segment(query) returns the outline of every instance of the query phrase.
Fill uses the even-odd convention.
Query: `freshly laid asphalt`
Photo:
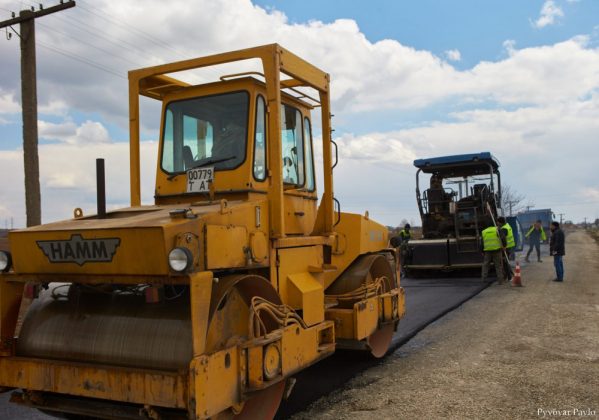
[[[401,285],[406,291],[406,313],[400,322],[398,330],[394,335],[392,341],[392,351],[396,350],[428,325],[454,309],[486,288],[490,283],[482,282],[480,278],[433,278],[413,279],[407,278],[401,280]],[[364,352],[340,350],[330,357],[303,371],[296,376],[297,382],[289,398],[282,402],[276,418],[283,419],[303,410],[311,403],[323,396],[341,387],[349,380],[362,371],[378,364],[381,359],[374,359]]]

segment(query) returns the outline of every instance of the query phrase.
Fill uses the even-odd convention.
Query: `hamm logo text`
[[[63,263],[72,262],[81,266],[88,262],[111,262],[118,246],[120,245],[120,238],[114,238],[84,239],[80,234],[73,234],[69,240],[41,241],[37,241],[37,244],[47,257],[51,263]]]

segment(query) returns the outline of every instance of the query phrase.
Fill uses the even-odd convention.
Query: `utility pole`
[[[557,214],[560,218],[560,226],[563,222],[563,216],[565,216],[565,214],[563,213],[559,213]]]
[[[60,4],[46,9],[41,6],[37,12],[32,6],[30,10],[21,10],[17,18],[13,12],[13,18],[0,23],[0,29],[20,23],[21,73],[21,91],[23,130],[23,141],[25,180],[25,191],[27,222],[27,226],[33,226],[41,224],[41,199],[39,177],[37,106],[36,68],[35,33],[35,19],[50,14],[75,6],[75,1],[71,0],[65,3],[61,0]]]

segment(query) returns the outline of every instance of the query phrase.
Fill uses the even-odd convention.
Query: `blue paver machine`
[[[418,206],[422,222],[422,239],[410,240],[404,254],[404,270],[409,277],[428,272],[463,272],[468,269],[479,269],[482,264],[482,256],[479,249],[482,229],[501,215],[501,180],[498,160],[489,152],[446,156],[414,160],[414,166],[418,169],[416,175],[416,193]],[[421,189],[421,180],[429,176],[428,188]]]

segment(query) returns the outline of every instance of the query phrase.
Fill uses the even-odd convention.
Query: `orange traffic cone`
[[[521,280],[521,271],[520,266],[518,261],[517,261],[511,285],[515,287],[521,287],[523,286]]]

